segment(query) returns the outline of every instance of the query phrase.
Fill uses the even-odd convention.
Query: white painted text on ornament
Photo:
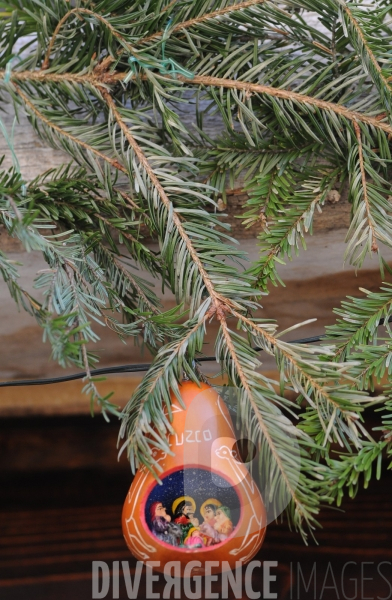
[[[212,435],[211,430],[207,429],[205,430],[198,430],[194,431],[192,430],[185,430],[186,437],[185,438],[185,442],[192,443],[200,443],[204,441],[209,441],[212,439]],[[176,446],[180,446],[184,444],[184,433],[181,433],[180,437],[176,432],[175,436]]]

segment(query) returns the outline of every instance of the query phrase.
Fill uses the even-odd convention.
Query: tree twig
[[[50,56],[57,37],[62,27],[71,15],[78,15],[85,14],[93,16],[99,21],[103,23],[110,31],[114,37],[120,41],[122,45],[126,45],[129,52],[134,54],[134,50],[132,46],[126,42],[125,38],[118,33],[115,29],[105,18],[91,10],[86,8],[74,8],[63,16],[58,23],[49,42],[41,68],[43,70],[49,69],[50,60]]]
[[[137,409],[136,414],[133,418],[133,422],[136,427],[143,412],[144,407],[151,394],[153,393],[158,383],[163,376],[168,367],[173,360],[174,356],[180,353],[183,346],[187,344],[190,337],[202,326],[204,326],[205,322],[209,316],[207,312],[187,333],[185,337],[180,340],[176,348],[173,352],[170,352],[159,371],[155,374],[154,378],[144,396]],[[132,436],[129,436],[125,444],[121,449],[120,454],[125,446],[129,445]]]
[[[288,229],[283,238],[281,238],[279,242],[273,247],[269,251],[267,260],[264,265],[264,270],[266,266],[267,267],[273,258],[273,257],[278,256],[281,251],[281,247],[288,238],[290,234],[294,229],[296,230],[298,225],[304,218],[307,212],[314,206],[319,202],[322,197],[323,193],[321,193],[312,200],[306,210],[301,213]]]
[[[363,151],[360,128],[357,122],[354,119],[353,125],[358,143],[358,151],[360,168],[362,181],[363,195],[364,200],[366,208],[367,218],[372,234],[372,241],[371,248],[372,252],[378,252],[378,246],[376,240],[376,234],[372,216],[371,213],[370,206],[367,189],[367,184],[365,168],[364,166]]]
[[[121,116],[111,95],[105,90],[100,90],[103,96],[116,121],[136,155],[140,163],[147,173],[150,180],[156,189],[161,199],[167,210],[170,209],[171,203],[160,181],[154,172],[145,154],[134,138],[130,130],[126,125]],[[215,304],[228,304],[229,300],[220,296],[215,290],[211,281],[190,239],[185,230],[177,213],[173,211],[172,219],[192,258],[214,303]]]
[[[327,402],[331,404],[343,412],[345,412],[337,402],[333,400],[320,384],[300,367],[300,366],[293,356],[279,346],[279,340],[274,336],[267,332],[261,327],[259,326],[250,319],[238,312],[232,309],[232,315],[245,323],[259,335],[265,338],[272,349],[272,347],[279,347],[279,351],[282,353],[286,360],[292,364],[296,368],[301,371],[303,375],[311,384],[315,388],[319,394],[323,396]],[[346,415],[346,419],[349,420],[351,415]],[[322,421],[320,418],[320,422],[322,425]]]
[[[264,3],[267,0],[246,0],[245,2],[241,2],[210,13],[179,23],[172,28],[171,33],[172,33],[186,29],[211,19],[219,17],[232,12],[245,9],[252,6]],[[138,44],[147,43],[152,40],[160,37],[164,34],[163,30],[145,37],[138,40]]]
[[[263,433],[274,458],[291,496],[295,503],[299,514],[303,518],[304,512],[301,503],[296,495],[296,491],[292,486],[287,476],[283,465],[275,444],[270,435],[267,427],[259,411],[253,396],[252,392],[242,368],[241,364],[232,341],[226,319],[227,318],[223,317],[220,320],[222,331],[226,344],[236,368],[241,383],[248,397],[250,404],[257,419],[260,428]]]
[[[292,91],[259,84],[250,83],[245,81],[228,79],[206,76],[196,76],[192,79],[187,79],[179,74],[178,79],[188,85],[201,85],[248,91],[250,93],[257,93],[265,95],[316,107],[322,110],[332,112],[351,121],[357,121],[384,131],[392,136],[392,126],[375,117],[351,110],[339,104],[322,100]],[[32,72],[28,71],[19,72],[12,71],[11,82],[34,80],[60,82],[67,81],[84,85],[88,84],[100,89],[101,93],[104,85],[112,85],[126,78],[128,73],[108,73],[99,77],[87,74],[56,74],[39,71]],[[5,73],[3,69],[0,73],[0,79],[4,78]],[[37,115],[37,110],[34,106]]]
[[[150,311],[156,315],[161,314],[157,307],[152,304],[143,291],[131,274],[121,263],[116,257],[117,256],[112,255],[113,262],[117,265],[116,266],[130,282],[132,286],[136,289],[139,295],[143,300],[145,304],[149,307]]]
[[[314,106],[322,110],[331,111],[352,121],[356,120],[384,131],[389,134],[392,134],[392,126],[377,119],[377,117],[372,117],[349,109],[344,106],[334,103],[325,101],[302,94],[296,92],[259,84],[250,83],[245,81],[225,79],[221,78],[206,76],[196,76],[192,80],[179,76],[179,80],[191,85],[197,85],[201,84],[207,86],[228,88],[247,91],[251,93],[258,93],[296,102],[307,105]]]
[[[116,160],[109,157],[90,145],[69,133],[51,121],[41,113],[29,98],[22,91],[19,86],[15,85],[16,92],[17,92],[24,102],[37,117],[46,125],[56,131],[63,136],[69,139],[86,150],[91,152],[106,162],[107,162],[114,168],[124,173],[127,173],[127,169]]]
[[[352,13],[348,6],[345,3],[344,9],[348,17],[356,31],[371,61],[373,65],[377,71],[381,79],[389,91],[392,91],[392,89],[388,81],[383,74],[380,66],[373,52],[370,47],[360,26],[357,20]]]
[[[161,10],[160,14],[165,14],[163,13],[167,12],[167,10],[177,2],[177,0],[171,0],[168,5]]]

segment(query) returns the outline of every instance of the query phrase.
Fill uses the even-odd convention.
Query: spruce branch
[[[169,10],[176,4],[177,0],[172,0],[161,10],[160,14],[163,14]]]
[[[200,85],[229,89],[243,90],[248,93],[254,93],[273,97],[305,105],[312,106],[327,113],[330,111],[353,122],[357,121],[381,130],[392,135],[392,126],[376,117],[350,110],[343,105],[330,102],[295,92],[247,82],[206,76],[195,76],[191,81],[179,75],[179,80],[191,85],[202,84]]]
[[[250,273],[257,273],[258,277],[258,284],[266,290],[268,280],[270,280],[275,284],[276,280],[282,282],[276,270],[276,266],[277,258],[282,251],[287,250],[288,257],[292,257],[290,251],[292,246],[298,245],[292,242],[292,235],[296,236],[301,225],[309,215],[313,215],[315,207],[326,194],[320,194],[311,200],[311,201],[300,214],[296,216],[295,220],[289,223],[284,236],[279,235],[279,239],[278,243],[270,244],[270,240],[268,240],[270,228],[267,229],[267,233],[265,237],[267,237],[266,243],[268,244],[268,254],[263,256],[260,260],[260,265],[252,269]],[[278,226],[281,227],[281,219]],[[260,236],[261,239],[265,236]],[[306,230],[309,228],[305,226]]]
[[[349,497],[354,498],[359,488],[360,480],[362,474],[364,487],[367,488],[372,477],[373,473],[373,463],[376,462],[376,478],[380,479],[381,473],[383,452],[387,446],[386,442],[366,443],[356,455],[340,455],[338,460],[328,459],[329,471],[326,477],[326,484],[328,487],[328,495],[339,507],[344,496],[345,488],[348,488]]]
[[[41,112],[20,88],[19,86],[15,86],[16,92],[23,101],[27,108],[47,126],[52,129],[63,137],[68,139],[85,150],[97,156],[109,164],[114,168],[125,173],[127,172],[126,168],[117,161],[104,154],[97,149],[82,140],[79,139],[62,128],[55,123],[51,121]]]
[[[215,313],[221,324],[228,349],[234,362],[238,369],[238,360],[232,343],[229,337],[225,314],[231,311],[229,300],[224,300],[221,295],[217,294],[189,238],[184,229],[180,220],[173,217],[173,222],[185,243],[194,263],[197,267],[213,303],[210,311],[206,314],[205,318],[210,317]],[[165,193],[159,181],[153,172],[145,156],[129,131],[125,126],[118,111],[117,110],[113,101],[109,95],[105,94],[104,96],[117,122],[124,132],[129,142],[159,193],[160,198],[166,207],[170,208],[170,202]],[[130,439],[134,438],[139,427],[139,422],[137,418],[132,432],[128,433]],[[162,369],[154,380],[153,387],[148,390],[149,395],[155,388],[156,383],[162,375]],[[242,371],[240,371],[240,378],[243,385],[244,383],[244,376]],[[245,379],[245,388],[247,392],[251,391]],[[188,336],[181,341],[180,349],[182,344],[187,342]],[[199,324],[191,330],[190,335],[196,331]],[[143,402],[140,406],[139,416],[143,411]],[[267,435],[267,442],[272,444],[270,437]],[[132,457],[132,464],[138,464]],[[129,407],[126,411],[129,419]],[[274,447],[272,446],[270,451],[274,452]],[[261,417],[256,413],[260,422]],[[254,402],[251,407],[255,409]],[[164,369],[168,368],[166,363]]]
[[[89,9],[77,7],[77,8],[72,9],[63,16],[58,23],[49,42],[41,68],[43,70],[49,69],[50,63],[50,57],[57,38],[63,26],[70,17],[74,15],[78,16],[85,15],[91,16],[99,22],[103,24],[128,52],[134,55],[137,55],[132,46],[126,42],[125,38],[112,26],[110,22],[101,15]]]
[[[375,225],[372,217],[369,200],[368,194],[366,177],[363,154],[363,150],[361,138],[361,133],[359,125],[354,120],[353,124],[356,136],[358,143],[358,151],[360,170],[361,174],[362,184],[363,199],[365,204],[366,210],[367,219],[371,233],[371,252],[378,252],[378,246],[376,240],[377,235]]]
[[[285,377],[291,383],[295,391],[301,395],[315,412],[323,431],[316,441],[324,446],[334,440],[348,448],[350,443],[358,447],[362,446],[361,437],[368,434],[359,421],[359,415],[363,410],[363,405],[369,402],[368,395],[354,392],[351,386],[353,378],[349,370],[352,366],[349,362],[338,364],[331,361],[327,362],[328,357],[333,358],[333,351],[327,347],[317,348],[309,346],[301,346],[286,343],[249,318],[236,311],[232,311],[233,315],[246,325],[256,343],[262,347],[268,353],[276,356],[277,362],[280,366],[281,382],[281,389],[285,384]]]
[[[310,523],[310,512],[304,508],[290,485],[281,461],[271,437],[263,421],[261,414],[254,401],[249,384],[240,365],[234,346],[230,337],[226,319],[226,315],[232,312],[232,303],[216,292],[211,281],[198,256],[196,251],[179,218],[175,219],[173,215],[173,223],[184,242],[188,251],[197,267],[212,301],[211,309],[206,313],[205,318],[216,315],[221,324],[226,345],[231,358],[239,374],[239,379],[247,394],[248,401],[259,423],[261,431],[266,437],[266,442],[286,485],[288,493],[292,496],[295,507],[295,524],[303,531],[301,523],[304,518]],[[139,431],[150,434],[151,441],[139,440],[139,445],[128,450],[133,469],[140,464],[147,464],[151,457],[150,444],[157,444],[163,449],[168,450],[165,440],[166,431],[161,422],[153,421],[159,433],[151,430],[150,420],[146,421],[146,415],[144,409],[146,400],[142,401],[138,400],[141,393],[143,398],[150,398],[163,374],[168,368],[168,364],[164,363],[163,367],[155,372],[155,364],[150,368],[155,377],[147,391],[142,384],[135,394],[130,404],[125,410],[128,440],[125,445],[130,444],[129,440],[139,439]],[[157,191],[161,200],[166,208],[170,210],[170,202],[144,154],[123,122],[113,100],[107,93],[103,94],[118,124],[122,130]],[[186,344],[190,336],[197,331],[200,321],[181,342],[177,347],[176,354]],[[133,415],[134,405],[140,402],[137,412]],[[176,385],[173,379],[171,386],[175,391]],[[175,361],[172,355],[171,364]],[[141,444],[144,450],[141,454]],[[158,352],[157,363],[160,357]],[[147,414],[151,414],[150,408]]]
[[[391,357],[392,358],[390,338],[379,338],[378,342],[385,342],[377,346],[369,345],[363,346],[359,346],[351,354],[351,358],[357,363],[357,367],[352,371],[355,378],[355,385],[360,389],[369,389],[374,391],[375,387],[374,383],[377,382],[380,386],[386,372],[389,380],[392,373]]]
[[[264,95],[298,103],[303,105],[313,106],[327,113],[331,111],[337,115],[345,118],[352,122],[357,121],[383,131],[392,135],[392,126],[385,122],[386,114],[381,118],[351,110],[343,105],[322,100],[292,91],[242,81],[206,76],[196,76],[192,79],[188,79],[180,75],[176,79],[190,86],[199,85],[228,89],[241,90],[246,92]],[[11,81],[27,81],[31,80],[60,82],[65,81],[91,85],[95,87],[120,81],[126,78],[127,74],[122,73],[112,74],[101,78],[80,74],[49,74],[38,72],[13,72]],[[17,92],[38,117],[44,120],[38,110],[18,87]],[[4,71],[0,71],[0,79],[4,79]],[[167,77],[159,74],[159,78],[171,80]],[[119,164],[113,164],[117,168],[121,170]],[[101,158],[107,159],[102,154]]]
[[[178,23],[171,29],[170,34],[180,31],[180,32],[193,26],[196,26],[207,21],[218,18],[224,15],[230,14],[256,5],[263,4],[267,0],[246,0],[246,1],[237,3],[209,13],[203,14],[201,16]],[[151,41],[164,35],[164,31],[159,31],[138,40],[138,44],[148,43]]]
[[[35,280],[35,287],[44,289],[44,303],[39,303],[20,287],[17,282],[17,273],[3,260],[1,271],[14,299],[33,315],[44,330],[44,338],[48,338],[52,345],[54,358],[64,366],[69,363],[81,366],[80,351],[81,342],[74,339],[82,333],[84,339],[94,340],[98,339],[90,326],[86,314],[90,314],[96,319],[99,312],[99,305],[103,306],[106,292],[100,281],[94,281],[92,285],[97,295],[92,301],[90,294],[90,283],[86,282],[84,274],[91,276],[90,265],[81,263],[81,272],[75,266],[83,253],[80,237],[71,233],[43,234],[42,230],[50,232],[53,228],[53,222],[42,218],[34,212],[31,217],[28,207],[30,199],[21,195],[22,182],[19,175],[12,170],[1,174],[0,220],[10,234],[18,237],[27,250],[41,250],[50,268],[39,273]],[[80,288],[76,291],[81,299],[76,314],[74,312],[74,288],[63,276],[67,267],[77,271],[80,278]],[[78,327],[73,327],[74,318],[78,319]],[[92,278],[96,280],[96,269]],[[17,199],[13,198],[12,193]]]
[[[110,396],[102,397],[91,374],[89,358],[85,344],[86,341],[83,334],[83,329],[77,315],[74,325],[71,329],[70,334],[79,336],[82,358],[82,362],[86,375],[84,380],[88,380],[83,389],[83,392],[90,394],[90,399],[91,415],[94,416],[94,405],[96,401],[101,407],[102,413],[106,420],[109,420],[106,411],[119,416],[118,406],[108,402]],[[73,303],[74,301],[73,311],[78,315],[84,312],[84,310],[80,303],[78,291],[74,279],[75,275],[74,270],[69,262],[65,262],[64,267],[66,273],[73,293]]]
[[[151,167],[145,155],[130,131],[126,126],[111,96],[106,91],[102,91],[103,95],[113,115],[135,153],[141,165],[146,172],[153,185],[157,191],[161,200],[168,212],[172,211],[171,217],[173,222],[185,244],[191,257],[199,272],[203,280],[204,284],[216,306],[226,302],[215,291],[209,277],[182,224],[180,218],[175,211],[172,210],[172,204],[158,178]]]
[[[15,267],[0,253],[0,270],[14,298],[35,315],[61,364],[76,364],[87,372],[89,390],[100,400],[90,371],[95,357],[87,352],[86,342],[98,339],[90,323],[96,320],[112,328],[123,339],[140,335],[156,358],[123,413],[121,431],[133,469],[144,464],[157,475],[153,447],[168,451],[167,437],[171,432],[171,390],[179,395],[178,384],[185,375],[196,382],[203,378],[195,361],[201,355],[206,327],[213,318],[220,324],[215,353],[238,393],[239,426],[260,448],[260,474],[267,488],[266,503],[274,507],[292,495],[288,519],[305,536],[304,525],[314,528],[320,503],[341,499],[339,481],[355,494],[359,471],[369,480],[368,464],[380,461],[382,450],[391,453],[389,392],[372,400],[364,390],[390,372],[390,330],[379,339],[376,329],[390,313],[390,287],[343,304],[338,324],[328,332],[337,346],[312,347],[286,344],[275,323],[255,317],[261,288],[280,279],[275,265],[298,250],[311,230],[315,210],[321,209],[330,188],[349,179],[352,216],[347,254],[358,268],[367,253],[377,250],[379,242],[392,246],[390,176],[392,127],[390,123],[390,25],[386,19],[387,8],[371,2],[371,10],[333,1],[290,0],[284,6],[263,0],[213,3],[153,0],[148,3],[77,3],[9,0],[0,28],[0,91],[3,102],[8,92],[17,111],[23,105],[35,130],[50,144],[63,149],[88,172],[65,170],[47,173],[27,186],[26,196],[22,196],[20,176],[1,172],[0,219],[10,234],[18,236],[28,250],[40,250],[48,264],[34,282],[45,293],[42,305],[24,294]],[[225,199],[228,178],[230,188],[245,188],[249,197],[245,215],[239,215],[245,226],[262,222],[261,258],[244,272],[242,262],[247,256],[234,245],[224,216],[215,214],[219,194]],[[175,294],[177,306],[165,313],[149,283],[134,273],[133,264],[146,270]],[[382,442],[375,441],[364,425],[364,406],[382,403],[386,410]],[[254,344],[276,358],[277,382],[262,375]],[[315,11],[325,28],[320,32],[307,22],[307,11]],[[348,451],[336,461],[329,459],[333,441]],[[23,45],[19,63],[10,62],[16,40]],[[159,251],[150,251],[145,234],[158,243]],[[196,122],[193,127],[184,119],[184,107]],[[218,135],[207,126],[214,121],[222,128]],[[296,393],[296,402],[285,397],[286,392]],[[20,41],[25,32],[31,34],[32,41]],[[235,319],[239,332],[229,328]]]
[[[385,64],[385,50],[390,41],[387,36],[383,35],[383,21],[387,12],[385,8],[377,8],[373,6],[371,12],[354,4],[348,4],[341,0],[339,0],[339,7],[342,14],[342,20],[347,27],[347,34],[361,58],[366,69],[372,77],[379,90],[387,111],[390,112],[392,105],[392,87],[389,79],[379,62],[371,47],[374,46],[379,49],[381,62]]]
[[[356,266],[361,266],[367,253],[379,253],[377,240],[381,241],[387,245],[392,247],[392,216],[389,203],[387,199],[390,185],[385,177],[385,173],[379,173],[374,167],[371,152],[367,141],[367,147],[364,146],[359,125],[353,122],[357,144],[352,146],[349,156],[348,164],[350,176],[350,198],[353,204],[353,217],[346,238],[348,242],[345,257],[350,257],[350,262]],[[373,181],[368,181],[371,177]]]
[[[275,285],[282,282],[277,270],[278,264],[282,262],[281,254],[285,255],[291,260],[293,251],[298,252],[301,244],[306,250],[305,234],[312,231],[312,226],[315,210],[322,205],[328,192],[332,187],[340,173],[340,167],[334,169],[329,166],[319,166],[318,171],[311,167],[298,174],[288,166],[283,170],[280,166],[281,174],[269,175],[274,192],[274,198],[279,198],[271,209],[270,201],[264,205],[263,182],[262,178],[256,177],[256,181],[262,185],[255,187],[253,181],[249,184],[252,190],[252,196],[261,193],[261,210],[259,198],[252,199],[247,203],[256,207],[243,215],[247,217],[255,211],[260,209],[260,214],[265,221],[263,229],[259,235],[261,250],[261,257],[248,271],[257,278],[257,285],[267,291],[269,280]],[[269,221],[264,215],[270,216]]]
[[[273,439],[269,429],[255,398],[249,383],[249,376],[246,375],[232,339],[230,331],[225,317],[221,315],[220,320],[222,335],[232,362],[239,379],[241,386],[245,392],[247,400],[248,400],[255,416],[260,433],[264,436],[267,444],[280,475],[294,504],[298,517],[300,523],[304,518],[309,519],[308,512],[298,496],[295,488],[286,470],[286,466]]]
[[[229,336],[225,314],[230,312],[230,303],[223,301],[221,296],[217,294],[189,238],[184,231],[181,221],[173,217],[173,222],[186,245],[209,293],[213,303],[210,310],[204,318],[211,317],[214,313],[220,321],[229,352],[238,370],[238,359],[233,345]],[[117,122],[125,134],[136,155],[146,171],[150,179],[158,191],[160,198],[166,207],[170,208],[170,203],[158,179],[152,170],[145,156],[129,131],[125,126],[111,96],[103,94]],[[140,430],[151,434],[150,425],[146,431],[146,426],[141,425],[140,419],[143,414],[144,403],[142,401],[136,417],[132,416],[133,424],[130,430],[128,424],[128,439],[134,439]],[[164,367],[156,373],[155,379],[147,392],[143,389],[144,397],[148,397],[154,390],[164,371],[168,366],[166,362]],[[135,449],[131,453],[131,464],[137,467],[140,462],[146,464],[147,457],[138,455]],[[200,321],[181,342],[176,352],[187,342],[189,336],[193,334],[199,327]],[[243,372],[240,368],[239,372],[241,382],[247,392],[250,392],[249,384],[245,381]],[[276,451],[269,434],[265,437],[272,453],[276,459]],[[127,415],[127,424],[131,420],[133,402],[125,411]],[[262,432],[266,434],[266,429],[262,424],[260,413],[256,411],[256,415],[261,425]],[[299,508],[299,522],[302,517],[302,509]],[[282,471],[282,466],[278,458],[278,466]],[[255,404],[251,402],[252,410],[256,408]],[[288,485],[289,493],[294,492]],[[162,440],[162,430],[158,439]],[[157,435],[153,434],[155,441],[157,440]],[[139,397],[137,391],[135,398]]]
[[[327,338],[337,344],[335,355],[338,360],[346,360],[350,353],[358,347],[370,344],[376,344],[379,337],[378,328],[380,324],[387,324],[388,320],[392,313],[392,291],[391,284],[385,282],[378,292],[371,292],[362,288],[360,289],[365,295],[365,297],[356,298],[350,297],[345,301],[343,301],[341,307],[333,310],[339,317],[336,324],[326,328],[326,333]]]
[[[17,268],[18,262],[8,259],[4,252],[0,250],[0,273],[9,290],[11,296],[17,305],[38,318],[42,318],[42,309],[41,304],[28,293],[18,282],[19,274]]]
[[[160,312],[156,305],[157,299],[153,303],[150,298],[148,298],[140,283],[137,278],[132,275],[129,270],[126,270],[117,257],[113,255],[112,259],[114,264],[124,277],[124,278],[128,280],[130,284],[136,291],[138,296],[148,308],[152,314],[158,315]],[[106,250],[101,244],[101,250],[106,252]]]
[[[171,452],[166,438],[168,434],[173,432],[170,422],[171,408],[170,390],[174,392],[182,405],[182,402],[177,383],[182,379],[184,374],[196,382],[199,382],[192,363],[196,352],[201,350],[203,336],[201,331],[210,315],[209,311],[210,303],[209,299],[202,304],[192,320],[185,323],[180,329],[177,339],[160,349],[147,374],[124,410],[126,417],[122,423],[118,439],[126,438],[120,449],[120,454],[126,449],[133,471],[141,465],[145,465],[154,473],[154,469],[159,472],[163,469],[154,459],[151,451],[152,447],[158,447],[170,454]],[[167,414],[163,413],[162,406],[166,406]]]

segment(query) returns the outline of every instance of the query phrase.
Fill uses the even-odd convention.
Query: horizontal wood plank
[[[91,578],[92,560],[103,560],[112,568],[114,561],[128,561],[133,574],[136,562],[126,548],[121,529],[122,506],[132,479],[127,461],[115,465],[116,455],[115,443],[108,457],[100,461],[98,457],[108,451],[115,438],[117,423],[101,424],[81,417],[53,418],[3,420],[15,442],[15,448],[26,437],[29,426],[45,438],[45,431],[52,430],[52,438],[48,438],[47,452],[59,455],[50,468],[33,469],[29,455],[31,447],[25,445],[25,466],[23,470],[23,452],[18,457],[18,469],[0,469],[0,600],[88,600],[91,596]],[[384,580],[377,575],[377,565],[384,561],[392,562],[392,512],[390,506],[391,471],[385,471],[381,481],[372,481],[368,490],[361,489],[354,501],[346,497],[343,502],[343,511],[325,507],[320,514],[321,529],[315,531],[318,545],[310,539],[307,547],[299,535],[289,530],[286,524],[270,523],[264,544],[256,558],[261,561],[276,560],[278,564],[273,591],[277,591],[279,600],[294,600],[298,581],[297,564],[307,582],[316,563],[319,576],[316,583],[316,597],[312,587],[307,594],[302,588],[300,598],[307,600],[324,597],[330,600],[338,598],[333,591],[321,597],[324,576],[330,563],[338,579],[345,563],[353,561],[343,577],[348,596],[354,596],[350,589],[354,577],[360,582],[362,563],[368,563],[366,574],[374,580],[369,589],[374,598],[387,596],[388,589]],[[80,446],[76,442],[83,432],[86,445],[93,447],[97,460],[94,468],[90,458],[80,461]],[[56,432],[74,443],[57,449],[53,442]],[[254,570],[254,589],[262,589],[262,575]],[[127,596],[123,581],[120,577],[120,599],[125,600]],[[145,580],[143,576],[139,598],[146,597]],[[154,589],[162,593],[165,582],[160,580]],[[67,447],[68,458],[61,465]],[[219,583],[212,590],[219,592]],[[79,456],[76,462],[72,454]],[[245,588],[242,597],[246,598]]]

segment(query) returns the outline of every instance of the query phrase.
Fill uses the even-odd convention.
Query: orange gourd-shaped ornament
[[[238,563],[245,564],[257,553],[263,541],[266,529],[266,513],[259,490],[236,451],[236,438],[230,415],[224,403],[215,390],[207,384],[198,385],[188,381],[182,383],[179,389],[185,407],[185,411],[173,393],[171,397],[173,418],[172,426],[175,433],[168,438],[174,457],[160,450],[154,450],[154,458],[164,470],[159,475],[162,484],[158,483],[145,466],[140,467],[131,486],[124,504],[122,520],[124,537],[131,552],[139,560],[160,562],[159,570],[163,571],[165,563],[179,560],[182,575],[189,561],[199,560],[202,567],[192,570],[192,574],[203,574],[205,561],[218,561],[220,566],[215,572],[229,568],[234,569]]]

